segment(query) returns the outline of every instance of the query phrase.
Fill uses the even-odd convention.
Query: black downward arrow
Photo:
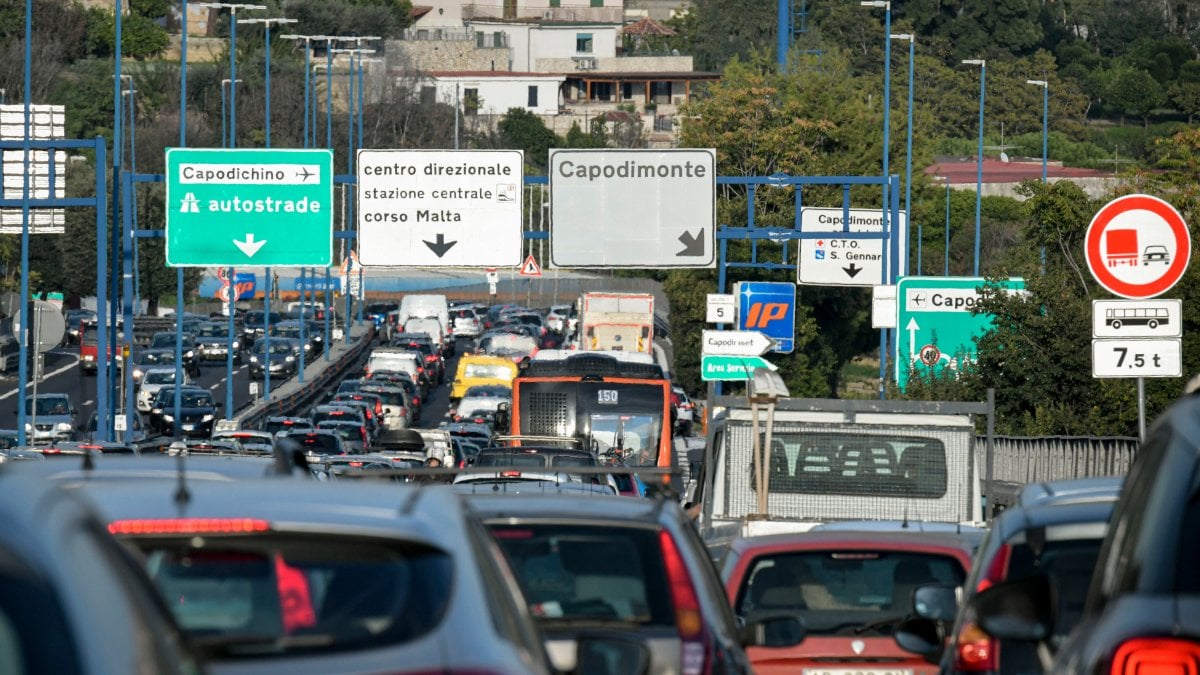
[[[704,228],[701,228],[696,235],[692,235],[685,231],[677,239],[684,244],[684,249],[677,254],[677,257],[703,256],[705,251],[704,240]]]
[[[457,242],[455,241],[445,242],[445,234],[439,233],[436,237],[436,242],[432,242],[427,240],[423,241],[429,248],[439,259],[443,257],[445,253],[453,247]]]
[[[855,263],[852,263],[847,267],[842,268],[845,273],[851,278],[854,278],[863,268],[857,267]]]

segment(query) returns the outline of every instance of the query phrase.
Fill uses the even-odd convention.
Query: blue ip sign
[[[796,287],[794,283],[772,282],[738,282],[735,287],[735,294],[737,298],[737,325],[739,330],[757,331],[775,341],[775,346],[772,351],[791,354],[794,348]]]

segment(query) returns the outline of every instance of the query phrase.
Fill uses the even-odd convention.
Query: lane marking
[[[214,391],[219,387],[220,383],[218,383],[211,385],[209,388]]]
[[[43,375],[42,381],[44,382],[49,379],[65,372],[77,366],[79,362],[78,356],[74,356],[71,363]],[[11,391],[0,395],[0,400],[3,400],[13,396],[19,391],[19,385]]]
[[[96,402],[93,400],[88,400],[84,402],[81,405],[86,406],[92,405]]]

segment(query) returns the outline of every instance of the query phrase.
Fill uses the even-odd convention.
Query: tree
[[[1188,125],[1192,124],[1195,117],[1200,111],[1200,61],[1192,61],[1185,62],[1181,67],[1178,80],[1169,88],[1169,95],[1171,100],[1178,108],[1182,112],[1188,116]]]
[[[539,116],[523,108],[510,108],[503,116],[497,126],[503,147],[520,149],[524,151],[526,164],[544,173],[548,163],[548,151],[558,144],[558,138],[551,130],[547,128]]]
[[[1132,116],[1141,118],[1145,127],[1149,126],[1149,115],[1155,109],[1164,104],[1165,98],[1162,87],[1147,71],[1126,67],[1118,69],[1106,89],[1109,100],[1121,113],[1121,121],[1123,126],[1125,116]]]
[[[592,124],[590,133],[585,133],[582,129],[577,121],[573,123],[571,128],[565,136],[565,147],[570,148],[602,148],[607,147],[604,129],[601,118],[596,118]],[[597,120],[602,124],[597,125]]]
[[[768,51],[775,42],[776,28],[776,5],[771,2],[754,2],[748,3],[743,0],[692,0],[688,10],[689,18],[685,21],[672,24],[674,28],[685,32],[680,38],[687,39],[693,54],[696,68],[700,70],[719,70],[734,57],[746,58],[758,51]]]

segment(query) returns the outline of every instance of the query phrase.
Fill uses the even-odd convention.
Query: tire
[[[1159,324],[1157,320],[1150,320],[1148,323],[1148,327],[1152,330],[1156,329],[1157,328]]]
[[[1115,320],[1111,322],[1111,326],[1114,330],[1118,330],[1122,327],[1122,322],[1119,320]]]

